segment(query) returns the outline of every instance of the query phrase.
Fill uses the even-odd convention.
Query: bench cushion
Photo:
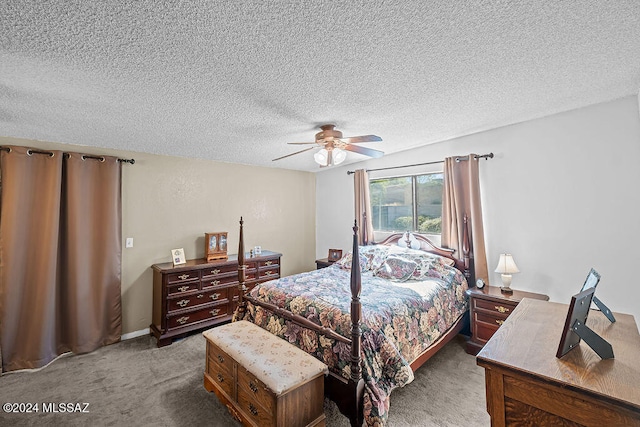
[[[284,393],[289,390],[309,381],[322,373],[327,374],[328,370],[326,365],[307,353],[295,346],[248,321],[242,320],[213,328],[203,332],[204,337],[214,343],[265,384],[277,395]]]

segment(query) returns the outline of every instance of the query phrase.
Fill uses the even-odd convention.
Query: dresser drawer
[[[258,268],[268,267],[272,267],[279,266],[279,258],[274,259],[261,261],[258,262]]]
[[[190,291],[198,290],[200,283],[197,281],[189,281],[191,282],[181,283],[171,286],[167,286],[167,294],[169,297],[173,295],[179,294],[186,293]]]
[[[228,315],[229,307],[229,303],[210,306],[202,309],[190,312],[173,315],[168,317],[167,322],[167,328],[170,329],[182,327],[194,323],[204,320],[214,319]]]
[[[213,276],[209,276],[205,281],[204,277],[201,282],[203,290],[207,288],[233,285],[238,283],[238,277],[237,273],[228,273],[225,275]]]
[[[275,415],[267,410],[254,400],[253,400],[251,395],[247,394],[246,390],[239,387],[238,390],[237,402],[239,409],[245,413],[253,425],[261,427],[270,427],[275,426]]]
[[[240,393],[240,387],[249,397],[249,401],[256,402],[261,406],[269,413],[273,413],[276,405],[276,399],[271,390],[254,375],[241,366],[238,366],[237,373],[238,377],[237,379],[239,388],[238,393]]]
[[[275,265],[275,266],[266,267],[259,270],[258,277],[258,279],[262,281],[266,279],[267,280],[276,279],[274,278],[279,278],[280,274],[280,271],[279,266]]]
[[[229,288],[220,288],[208,291],[203,291],[186,295],[178,295],[174,298],[168,299],[168,305],[167,309],[169,312],[210,303],[216,301],[222,302],[228,300],[229,296]]]
[[[171,273],[167,275],[167,285],[174,285],[178,283],[182,283],[186,282],[197,281],[200,279],[200,271],[196,270],[186,271],[175,273]]]
[[[202,270],[202,278],[203,280],[207,279],[214,278],[221,276],[226,276],[230,273],[237,275],[238,268],[237,264],[227,264],[213,267],[209,267]]]
[[[208,373],[213,377],[215,372],[222,370],[227,371],[227,373],[233,373],[233,369],[234,361],[227,353],[220,349],[217,345],[210,341],[207,341],[207,351],[209,367]]]
[[[506,316],[499,313],[491,313],[489,314],[481,312],[475,312],[475,321],[484,323],[489,324],[496,327],[496,329],[504,323]]]
[[[476,298],[474,298],[474,308],[479,309],[490,311],[500,315],[505,318],[514,310],[517,304],[512,304],[505,302],[497,302]]]

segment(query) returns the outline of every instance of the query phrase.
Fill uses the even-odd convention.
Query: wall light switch
[[[125,247],[128,248],[132,248],[134,246],[133,242],[133,238],[131,237],[127,237],[126,240]]]

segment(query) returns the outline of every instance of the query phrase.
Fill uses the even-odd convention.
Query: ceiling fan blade
[[[361,136],[350,137],[344,138],[340,138],[340,140],[346,143],[354,143],[375,142],[379,142],[383,139],[376,135],[363,135]]]
[[[293,145],[303,145],[318,144],[315,142],[290,142],[286,144]]]
[[[381,151],[359,146],[353,145],[346,145],[344,148],[345,150],[365,155],[375,158],[383,157],[384,153],[384,152]]]
[[[272,160],[273,161],[281,160],[282,159],[298,154],[299,154],[313,149],[317,147],[311,147],[303,150],[286,155]]]

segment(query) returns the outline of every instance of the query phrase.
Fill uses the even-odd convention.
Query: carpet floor
[[[38,371],[24,371],[4,374],[0,378],[0,403],[4,405],[0,417],[0,426],[208,426],[235,427],[240,426],[229,414],[213,393],[209,393],[202,387],[205,355],[205,341],[201,334],[195,334],[158,349],[153,338],[145,336],[117,343],[88,354],[64,356]],[[490,422],[485,405],[484,371],[475,364],[475,358],[464,351],[464,340],[460,337],[453,340],[417,371],[413,382],[392,392],[388,426],[489,426]],[[334,403],[325,399],[326,426],[349,427],[347,419],[339,413]],[[7,403],[21,403],[25,405],[13,405],[18,413],[6,412]],[[23,413],[31,407],[32,413]]]

